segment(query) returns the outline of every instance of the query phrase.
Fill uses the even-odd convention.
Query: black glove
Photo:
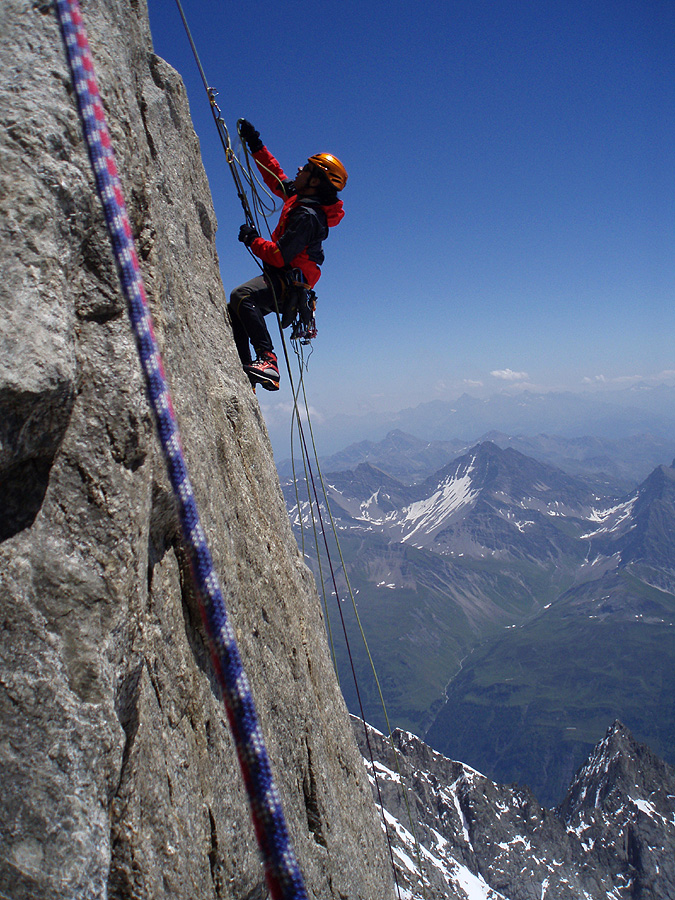
[[[244,223],[240,228],[238,239],[240,242],[244,243],[246,247],[250,247],[251,244],[259,235],[257,231],[254,227]]]
[[[247,144],[250,152],[253,154],[260,150],[264,146],[259,133],[249,121],[245,119],[239,119],[237,124],[240,136]]]

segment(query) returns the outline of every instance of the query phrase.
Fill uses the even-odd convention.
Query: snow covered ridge
[[[407,732],[395,731],[392,740],[399,754],[397,759],[388,738],[369,726],[369,736],[395,862],[401,897],[410,900],[531,900],[672,900],[675,883],[675,771],[653,755],[647,747],[637,744],[626,728],[616,721],[576,776],[563,803],[555,811],[541,808],[527,787],[497,785],[467,765],[447,759]],[[364,724],[353,718],[354,730],[361,747],[365,751]],[[366,750],[364,759],[370,780],[374,783],[372,768]]]

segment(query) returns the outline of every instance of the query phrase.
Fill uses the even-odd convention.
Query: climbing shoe
[[[256,361],[243,367],[250,380],[260,383],[266,390],[273,391],[279,390],[279,373],[276,355],[272,352],[267,351],[260,354]]]

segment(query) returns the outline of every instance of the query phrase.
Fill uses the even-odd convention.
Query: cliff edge
[[[48,0],[5,0],[0,11],[2,83],[0,87],[0,218],[2,262],[0,344],[0,722],[0,896],[29,900],[79,897],[115,900],[263,898],[266,890],[241,778],[192,592],[187,563],[83,139],[56,18]],[[181,78],[153,50],[143,0],[86,0],[83,12],[193,485],[252,688],[298,858],[312,897],[384,900],[392,895],[391,873],[382,831],[330,661],[316,589],[292,536],[259,407],[240,369],[229,326],[214,244],[216,221]]]

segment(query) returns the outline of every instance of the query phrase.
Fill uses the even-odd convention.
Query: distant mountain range
[[[509,447],[504,451],[492,442],[483,442],[418,484],[407,487],[365,462],[352,471],[333,473],[328,477],[329,501],[341,510],[341,518],[351,518],[353,528],[375,529],[395,541],[442,554],[515,558],[523,556],[537,559],[575,552],[569,523],[582,532],[604,498],[583,482],[553,467],[534,460]],[[566,527],[561,530],[556,519],[564,519]]]
[[[391,741],[370,727],[365,735],[363,723],[354,719],[354,727],[373,785],[377,774],[376,802],[382,800],[400,893],[410,900],[546,900],[671,900],[675,883],[675,771],[634,738],[621,722],[615,721],[571,780],[561,804],[553,810],[541,807],[526,786],[497,784],[464,763],[449,760],[409,733],[395,730]]]
[[[320,452],[324,455],[335,452],[353,442],[380,441],[392,430],[399,430],[427,441],[460,441],[472,443],[492,431],[527,437],[544,433],[569,438],[591,435],[599,439],[618,440],[644,434],[671,441],[675,440],[675,386],[636,384],[627,389],[578,392],[534,392],[500,393],[484,398],[464,394],[451,401],[435,400],[396,412],[372,412],[365,416],[336,416],[315,424],[315,434]],[[281,447],[288,446],[287,427],[275,442]]]
[[[426,737],[439,750],[475,764],[489,757],[489,773],[498,779],[526,781],[546,803],[556,802],[570,776],[609,718],[619,717],[668,760],[675,762],[675,476],[675,469],[662,466],[656,469],[637,490],[618,503],[594,510],[588,529],[575,540],[587,550],[572,585],[534,617],[475,649],[446,691],[446,702]],[[528,761],[536,753],[544,767],[534,775]]]
[[[331,472],[354,468],[361,463],[367,462],[405,483],[415,483],[425,479],[477,443],[489,440],[503,448],[510,447],[530,457],[557,467],[570,474],[611,483],[613,488],[623,487],[626,491],[636,486],[658,465],[675,457],[675,438],[664,438],[649,434],[637,434],[619,439],[598,438],[588,436],[573,438],[541,433],[530,436],[514,436],[493,430],[477,436],[475,440],[429,441],[407,434],[399,430],[393,430],[381,441],[361,441],[321,460],[322,469]],[[286,461],[280,465],[280,474],[288,476],[291,471],[290,461]]]
[[[423,736],[444,755],[462,760],[500,781],[528,783],[544,804],[556,804],[577,767],[612,719],[619,718],[667,760],[675,760],[675,469],[660,465],[633,491],[605,476],[575,475],[488,440],[473,447],[418,483],[407,483],[369,463],[323,475],[361,621],[368,640],[392,721]],[[380,728],[385,724],[365,652],[352,650],[367,718]],[[423,450],[404,435],[397,453],[395,434],[388,437],[390,454],[400,468],[407,456],[416,470],[441,451],[438,445]],[[291,520],[297,528],[311,516],[306,488],[301,489],[299,509],[294,487],[289,482],[284,487]],[[340,606],[351,647],[361,647],[356,615],[345,602]],[[333,628],[338,667],[347,672],[345,643]],[[350,709],[358,710],[354,686],[346,676],[341,684]],[[344,596],[346,583],[340,578],[337,590]]]
[[[541,433],[528,436],[514,436],[493,430],[476,436],[473,441],[457,440],[424,440],[394,428],[380,441],[360,441],[320,460],[322,469],[327,472],[342,471],[366,462],[405,483],[416,483],[425,479],[477,443],[491,441],[501,448],[511,447],[530,457],[557,467],[570,474],[589,478],[591,483],[610,484],[613,489],[629,490],[637,486],[658,465],[675,457],[675,438],[660,437],[652,434],[636,434],[619,439],[598,438],[586,436],[573,438]],[[293,473],[290,459],[278,464],[279,475],[285,479]],[[296,467],[302,469],[302,463],[297,460]]]

